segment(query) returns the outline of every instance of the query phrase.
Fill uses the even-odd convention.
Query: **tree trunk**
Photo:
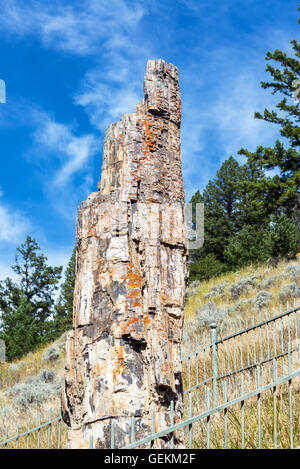
[[[75,286],[73,330],[68,334],[64,389],[62,397],[63,417],[70,427],[69,436],[71,448],[88,447],[91,434],[96,448],[110,448],[112,421],[115,429],[115,449],[131,442],[131,417],[135,416],[135,441],[150,434],[151,428],[151,415],[154,408],[156,432],[170,425],[170,401],[174,401],[175,423],[183,414],[182,366],[180,356],[183,322],[183,313],[188,270],[187,237],[180,149],[181,102],[177,67],[162,60],[148,61],[144,84],[144,100],[137,105],[134,113],[123,115],[120,122],[110,125],[105,134],[102,171],[99,192],[92,193],[79,207],[77,225],[76,278]],[[183,447],[183,432],[175,432],[174,447]],[[169,447],[169,438],[155,441],[155,447]]]

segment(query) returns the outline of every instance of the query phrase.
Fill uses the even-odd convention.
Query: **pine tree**
[[[38,329],[37,322],[34,317],[33,305],[27,302],[26,298],[23,297],[20,304],[17,309],[10,314],[6,316],[2,328],[1,339],[4,340],[6,347],[6,355],[9,362],[13,359],[22,357],[22,356],[35,348],[39,341],[37,340],[38,334]]]
[[[269,257],[293,257],[300,248],[299,241],[300,207],[300,155],[299,151],[300,139],[300,44],[294,39],[291,43],[294,54],[293,58],[279,50],[266,53],[267,71],[271,76],[271,81],[260,83],[263,88],[282,95],[282,99],[277,105],[277,111],[265,109],[263,114],[256,112],[254,117],[279,126],[282,139],[276,141],[273,147],[258,146],[256,151],[252,153],[243,148],[238,152],[248,158],[246,164],[241,166],[231,157],[223,163],[214,180],[209,182],[202,195],[198,190],[191,200],[197,202],[205,202],[205,233],[204,246],[192,254],[191,274],[193,278],[202,277],[207,272],[209,276],[220,269],[215,260],[222,262],[224,269],[234,269],[247,264],[265,260]],[[275,169],[275,175],[271,177],[267,172]]]
[[[76,249],[74,248],[69,262],[65,274],[65,280],[61,287],[61,292],[58,303],[55,307],[54,328],[55,332],[55,336],[59,336],[64,332],[72,328],[73,318],[73,303],[75,280],[76,253]]]
[[[295,257],[296,253],[300,251],[300,233],[296,224],[293,220],[283,213],[272,217],[269,229],[265,236],[265,241],[269,251],[270,257],[285,258],[291,259]]]
[[[224,250],[228,243],[229,238],[236,232],[239,218],[239,184],[244,171],[233,157],[229,157],[221,166],[220,170],[216,173],[216,178],[208,182],[202,196],[199,191],[193,196],[191,202],[204,202],[204,245],[197,253],[193,253],[195,258],[204,258],[208,253],[213,253],[219,261],[224,262]]]
[[[39,253],[40,248],[35,240],[28,236],[25,241],[17,250],[15,265],[11,267],[17,275],[17,281],[13,282],[9,277],[4,281],[0,282],[0,309],[1,315],[0,338],[3,338],[7,343],[7,355],[12,358],[28,351],[28,347],[32,350],[39,344],[48,341],[51,327],[51,316],[53,315],[55,299],[54,297],[61,275],[62,267],[52,267],[47,265],[47,259],[44,255]],[[24,346],[22,349],[22,340],[19,341],[18,347],[13,346],[16,336],[18,330],[19,337],[24,336]]]
[[[254,117],[280,126],[280,135],[287,140],[287,146],[280,140],[276,141],[273,147],[258,146],[256,151],[252,153],[243,148],[239,152],[247,157],[249,162],[257,162],[264,171],[274,169],[279,173],[271,177],[266,176],[255,184],[257,192],[264,195],[264,203],[269,215],[284,208],[287,215],[291,216],[295,210],[299,210],[300,164],[300,154],[299,150],[300,140],[300,101],[294,92],[300,77],[300,43],[295,40],[291,41],[295,57],[288,57],[286,53],[276,49],[274,53],[267,52],[265,60],[275,62],[275,66],[268,64],[266,69],[273,79],[269,82],[261,82],[262,89],[272,89],[272,94],[280,93],[283,97],[276,107],[279,111],[265,109],[263,113],[256,112]]]
[[[195,280],[205,280],[219,275],[224,272],[225,268],[224,264],[219,261],[213,253],[208,253],[205,257],[201,257],[196,261],[191,264],[190,268],[189,279],[189,283]]]
[[[264,178],[264,174],[257,162],[249,160],[241,168],[241,172],[240,179],[237,184],[239,196],[238,208],[237,209],[238,216],[236,222],[236,231],[241,230],[246,225],[257,226],[258,228],[267,227],[269,220],[269,216],[268,211],[265,205],[264,193],[260,184]]]
[[[203,201],[205,205],[205,236],[204,245],[202,249],[193,254],[190,272],[191,278],[208,278],[229,269],[233,269],[252,262],[262,261],[268,258],[269,252],[267,247],[260,239],[266,235],[269,226],[270,218],[259,183],[264,179],[264,174],[257,161],[251,160],[241,166],[234,158],[230,157],[223,163],[214,180],[208,182],[202,196],[198,190],[191,200],[196,202]]]
[[[245,225],[240,231],[230,238],[228,245],[224,251],[225,262],[229,269],[233,270],[249,264],[254,264],[265,261],[269,258],[270,254],[267,244],[265,240],[266,230],[265,228],[258,229],[257,226]]]

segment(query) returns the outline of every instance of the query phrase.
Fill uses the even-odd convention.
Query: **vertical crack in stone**
[[[134,114],[124,114],[120,121],[109,126],[105,133],[101,179],[98,192],[94,192],[79,206],[77,222],[77,252],[73,331],[68,334],[65,375],[65,384],[62,395],[63,420],[70,426],[69,439],[72,448],[88,447],[89,438],[92,434],[97,447],[110,448],[111,421],[115,426],[115,448],[130,443],[131,416],[136,416],[136,439],[148,436],[151,428],[151,408],[155,410],[155,430],[159,431],[170,424],[170,404],[174,401],[176,423],[181,418],[183,410],[182,367],[180,357],[185,293],[188,271],[187,234],[184,217],[184,192],[181,167],[180,140],[181,104],[177,67],[162,60],[148,61],[144,84],[144,100],[137,105]],[[183,434],[177,431],[174,437],[176,447],[183,447]],[[155,442],[156,447],[168,447],[170,438],[163,438]]]

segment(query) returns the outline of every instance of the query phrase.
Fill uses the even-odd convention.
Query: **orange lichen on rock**
[[[131,333],[135,333],[135,324],[140,320],[135,316],[128,318],[125,322],[122,328],[122,333],[125,335]]]
[[[138,271],[136,267],[130,262],[128,263],[127,272],[127,276],[128,286],[131,288],[136,288],[140,289],[142,287],[142,283],[143,279],[140,271]]]
[[[117,352],[117,357],[115,369],[116,374],[119,375],[121,374],[124,368],[124,351],[122,346],[120,345],[118,345]]]
[[[87,233],[87,237],[97,237],[97,233],[96,228],[97,222],[94,223],[88,228]]]
[[[147,327],[151,322],[149,316],[149,314],[145,313],[143,316],[143,327],[144,325],[143,331],[145,332],[147,328]]]

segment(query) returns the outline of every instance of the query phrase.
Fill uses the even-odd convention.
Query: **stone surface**
[[[130,443],[131,416],[136,416],[135,440],[148,435],[151,427],[151,409],[154,409],[156,432],[170,425],[170,406],[173,399],[175,410],[175,423],[181,417],[183,409],[182,382],[182,369],[180,355],[185,295],[188,270],[187,233],[184,216],[184,195],[180,151],[181,102],[177,67],[162,60],[148,61],[144,84],[144,100],[137,105],[134,113],[122,115],[121,121],[109,126],[105,134],[102,172],[98,192],[94,192],[79,206],[77,224],[77,252],[73,331],[68,334],[64,389],[62,395],[63,417],[70,427],[69,435],[71,448],[88,447],[90,435],[93,435],[95,448],[110,448],[111,422],[115,424],[115,448]],[[182,433],[178,431],[175,435],[175,448],[183,445]],[[155,443],[156,447],[168,447],[168,440],[162,439]]]

